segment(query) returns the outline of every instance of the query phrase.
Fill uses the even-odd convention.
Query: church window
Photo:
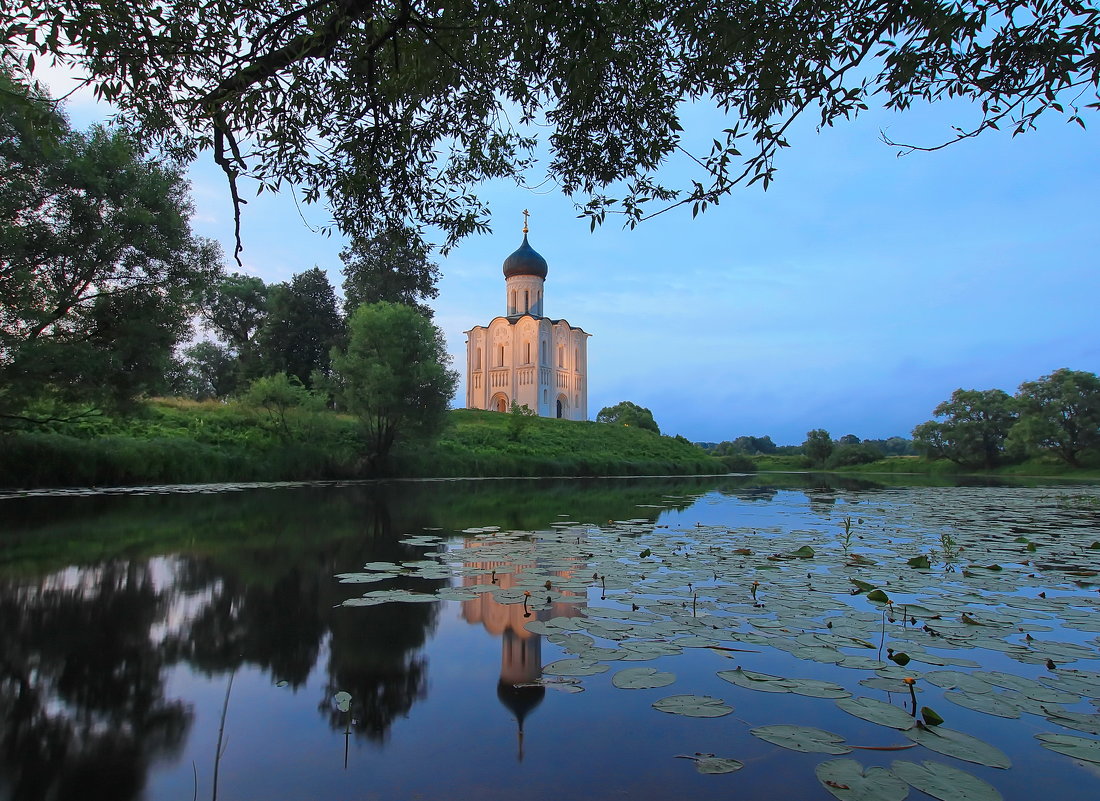
[[[528,290],[524,290],[524,313],[528,313],[530,309],[530,300],[529,296],[530,294]]]
[[[531,342],[527,342],[525,345],[525,363],[531,363]]]
[[[547,343],[544,339],[540,342],[541,350],[541,357],[540,359],[541,363],[545,364],[548,362],[547,353]]]
[[[580,367],[579,353],[579,349],[575,349],[574,358],[574,369],[579,371]]]
[[[498,346],[498,366],[504,367],[505,363],[505,347],[503,344]]]
[[[564,368],[565,364],[564,350],[564,346],[558,345],[558,368]]]
[[[517,306],[517,295],[516,290],[512,290],[510,294],[509,305],[509,314],[515,314]]]
[[[475,369],[479,370],[482,369],[482,350],[479,346],[476,350]]]

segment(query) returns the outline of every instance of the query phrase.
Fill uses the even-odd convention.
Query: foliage
[[[224,276],[207,288],[203,294],[200,311],[204,323],[220,341],[226,344],[238,362],[239,379],[246,380],[255,377],[259,368],[259,356],[255,337],[265,319],[267,310],[268,289],[263,280],[257,277],[234,272]]]
[[[384,302],[360,305],[348,321],[349,339],[346,352],[333,350],[333,365],[343,385],[342,399],[348,409],[361,418],[367,442],[367,460],[374,470],[383,468],[397,439],[427,439],[437,434],[445,423],[447,406],[457,384],[457,374],[448,369],[449,358],[441,331],[412,307]]]
[[[327,376],[330,368],[330,350],[339,343],[344,331],[343,324],[338,312],[335,292],[324,271],[317,267],[295,275],[291,281],[269,287],[266,318],[256,336],[259,345],[264,372],[268,374],[285,373],[295,376],[305,387],[312,387],[315,371]]]
[[[1017,419],[1016,403],[1011,396],[999,389],[981,391],[956,389],[949,400],[938,405],[933,412],[936,417],[945,418],[941,421],[928,421],[917,426],[913,431],[914,445],[923,455],[935,458],[946,458],[960,465],[993,468],[1004,460],[1005,442],[1010,429]]]
[[[741,453],[748,455],[767,454],[776,453],[777,447],[768,434],[762,437],[748,436],[740,436],[732,441],[724,441],[716,445],[712,451],[717,455],[722,456]]]
[[[729,472],[755,472],[757,468],[755,464],[751,458],[745,454],[734,452],[732,453],[721,454],[717,457]]]
[[[803,452],[812,465],[820,466],[826,463],[833,451],[834,444],[828,431],[821,429],[815,429],[807,432],[807,437],[802,446]]]
[[[1016,395],[1020,416],[1019,420],[1013,428],[1010,437],[1031,452],[1050,451],[1072,466],[1080,466],[1080,454],[1089,449],[1100,448],[1100,379],[1096,374],[1062,368],[1036,380],[1022,383]]]
[[[217,246],[192,237],[188,222],[191,211],[185,180],[178,170],[146,160],[143,150],[123,133],[94,126],[86,133],[73,131],[44,95],[13,82],[0,68],[0,94],[20,94],[25,103],[0,103],[0,415],[19,416],[22,409],[42,396],[94,404],[121,404],[161,386],[175,345],[187,332],[191,298],[214,278],[220,268]],[[48,121],[45,126],[32,122],[28,109]]]
[[[827,458],[824,464],[830,468],[872,463],[883,459],[883,453],[873,446],[864,443],[854,444],[843,444],[839,442]]]
[[[182,358],[177,360],[170,372],[169,379],[169,389],[174,394],[196,400],[204,400],[212,398],[226,399],[237,387],[237,363],[228,350],[211,341],[201,341],[182,350]]]
[[[597,416],[596,421],[600,423],[608,423],[639,428],[660,434],[660,430],[650,410],[628,401],[623,401],[615,405],[601,409]]]
[[[288,413],[291,409],[302,408],[314,412],[320,412],[325,406],[324,399],[308,390],[296,376],[288,376],[282,372],[271,376],[258,378],[252,382],[241,400],[245,405],[262,408],[266,410],[270,422],[283,437],[290,437],[303,431],[293,430],[288,419]]]
[[[529,425],[531,418],[536,417],[536,412],[530,408],[525,404],[521,406],[512,400],[509,413],[509,438],[513,441],[519,441],[523,432]]]
[[[894,436],[887,439],[871,439],[863,440],[863,444],[877,448],[884,456],[897,456],[916,455],[916,451],[911,440],[901,437]]]
[[[274,191],[285,181],[301,186],[307,202],[328,196],[337,224],[348,234],[365,235],[413,221],[442,229],[448,245],[486,227],[487,209],[472,188],[490,178],[526,181],[537,149],[547,144],[546,177],[573,198],[593,226],[618,213],[630,225],[677,204],[702,212],[741,183],[760,181],[766,190],[793,122],[808,113],[823,127],[856,115],[872,101],[890,109],[906,110],[913,102],[965,98],[979,107],[980,120],[970,128],[956,128],[956,141],[1002,125],[1023,133],[1048,109],[1081,123],[1080,97],[1094,92],[1100,77],[1094,46],[1100,26],[1100,10],[1088,4],[965,0],[959,3],[828,2],[715,4],[706,0],[670,0],[658,3],[532,3],[527,0],[364,3],[356,0],[322,0],[307,4],[140,0],[124,3],[29,0],[10,8],[0,34],[0,54],[28,62],[50,56],[86,70],[95,93],[120,109],[120,118],[175,155],[188,158],[209,149],[229,180],[237,212],[243,178]],[[731,119],[721,130],[696,132],[690,139],[714,144],[709,151],[688,152],[682,133],[683,104],[706,98]],[[699,170],[680,186],[665,186],[658,167],[678,154]]]
[[[409,305],[428,318],[434,314],[424,301],[438,296],[435,285],[439,277],[439,267],[429,259],[430,251],[417,234],[406,226],[395,229],[387,230],[368,238],[357,237],[339,254],[344,266],[345,315],[350,316],[360,304],[384,301]]]

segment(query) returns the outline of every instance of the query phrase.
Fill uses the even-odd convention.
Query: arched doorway
[[[496,393],[490,401],[490,409],[499,412],[506,412],[509,410],[509,406],[507,396],[503,393]]]
[[[558,396],[556,404],[556,417],[559,419],[569,419],[569,406],[567,398],[564,394]]]

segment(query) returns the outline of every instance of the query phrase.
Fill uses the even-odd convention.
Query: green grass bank
[[[357,420],[344,414],[289,409],[283,416],[239,404],[162,399],[147,402],[127,416],[95,416],[34,431],[16,431],[0,434],[0,487],[107,486],[143,484],[372,478],[363,456]],[[385,474],[399,477],[677,475],[727,472],[727,466],[686,441],[630,427],[529,417],[517,433],[508,414],[454,409],[440,438],[435,444],[398,448]]]

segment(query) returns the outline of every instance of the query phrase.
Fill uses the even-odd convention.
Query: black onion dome
[[[526,233],[521,246],[504,261],[503,270],[505,278],[510,278],[515,276],[526,275],[536,276],[545,279],[547,275],[547,261],[529,245]]]

